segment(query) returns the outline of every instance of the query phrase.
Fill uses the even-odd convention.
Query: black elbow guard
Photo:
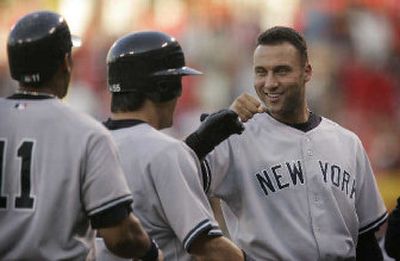
[[[400,196],[397,200],[397,205],[395,209],[393,210],[388,219],[388,224],[386,232],[385,239],[384,247],[386,251],[389,256],[396,259],[396,260],[400,260],[400,205]]]
[[[200,160],[202,159],[210,152],[219,144],[233,134],[240,134],[243,132],[244,128],[243,124],[240,121],[237,114],[233,110],[224,109],[209,115],[205,117],[202,115],[203,120],[199,128],[185,139],[185,143],[194,151]]]

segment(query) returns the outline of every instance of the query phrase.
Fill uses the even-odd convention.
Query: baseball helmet
[[[185,66],[184,54],[180,45],[174,38],[164,33],[155,31],[143,31],[128,34],[118,39],[112,46],[109,51],[107,56],[108,76],[108,85],[109,91],[113,93],[128,92],[138,92],[144,95],[150,99],[157,102],[164,102],[180,96],[182,90],[181,81],[181,76],[192,75],[198,75],[202,73],[192,68]]]
[[[17,22],[11,30],[7,43],[7,49],[9,66],[12,78],[22,83],[33,86],[37,86],[50,79],[54,74],[64,58],[65,54],[70,52],[73,46],[79,45],[78,39],[71,36],[69,28],[64,18],[60,15],[56,13],[48,11],[37,11],[26,15],[19,20]]]

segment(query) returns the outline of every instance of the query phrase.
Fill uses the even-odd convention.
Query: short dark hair
[[[128,112],[138,110],[143,104],[145,100],[145,98],[144,94],[137,92],[122,92],[120,93],[113,93],[111,99],[111,112],[115,113],[120,112]]]
[[[307,45],[305,40],[303,36],[298,32],[292,28],[283,26],[277,26],[270,28],[265,31],[258,36],[257,41],[257,46],[262,45],[277,44],[285,42],[288,42],[294,46],[300,53],[302,59],[305,64],[308,60],[308,56]]]

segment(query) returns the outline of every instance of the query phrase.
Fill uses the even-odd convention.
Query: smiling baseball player
[[[241,136],[232,136],[218,146],[206,158],[204,166],[208,195],[220,197],[228,229],[234,242],[258,260],[356,260],[382,260],[382,255],[373,232],[387,219],[387,212],[377,186],[368,158],[360,140],[355,134],[334,122],[309,111],[306,103],[305,85],[311,79],[312,69],[308,60],[306,43],[300,34],[288,27],[275,27],[266,31],[259,36],[254,55],[254,87],[261,102],[248,94],[244,94],[235,100],[231,107],[245,123],[245,130]]]

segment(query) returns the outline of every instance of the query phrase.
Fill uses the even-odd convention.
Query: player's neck
[[[176,103],[176,99],[161,103],[154,102],[149,99],[146,99],[143,104],[139,109],[132,111],[128,112],[124,112],[112,113],[111,118],[113,120],[125,120],[134,119],[143,121],[147,123],[155,129],[160,130],[166,128],[171,127],[174,110]]]
[[[130,120],[134,119],[141,120],[147,122],[148,122],[148,118],[146,114],[141,112],[142,111],[130,111],[128,112],[122,112],[112,113],[111,115],[111,119],[114,120]]]
[[[287,124],[299,124],[304,123],[308,121],[310,116],[310,112],[308,108],[306,107],[304,107],[304,108],[298,111],[292,112],[285,114],[278,114],[270,113],[272,117],[273,117],[279,121],[280,121]]]
[[[138,110],[136,111],[124,112],[112,113],[111,115],[111,119],[114,120],[140,120],[145,122],[156,129],[159,129],[159,121],[157,115],[147,112],[149,111],[142,110]]]
[[[17,94],[23,94],[35,96],[48,96],[54,98],[58,97],[55,91],[48,88],[40,88],[26,87],[20,86],[16,91]]]

